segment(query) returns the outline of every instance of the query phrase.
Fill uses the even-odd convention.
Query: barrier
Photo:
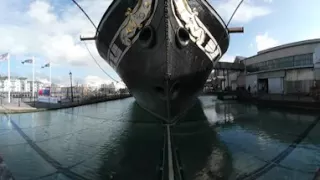
[[[39,96],[38,98],[38,102],[53,103],[55,104],[60,103],[58,102],[62,99],[58,97],[43,96]]]

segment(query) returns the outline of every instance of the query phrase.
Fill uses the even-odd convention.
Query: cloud
[[[114,81],[99,77],[100,76],[91,75],[87,75],[85,78],[73,77],[72,81],[73,85],[73,86],[80,85],[84,85],[92,87],[99,87],[103,84],[109,84],[113,82],[116,88],[117,89],[124,88],[125,86],[122,82],[116,83]],[[66,77],[58,76],[54,76],[56,77],[52,77],[52,83],[62,86],[70,86],[70,79],[66,79]],[[50,83],[49,76],[44,76],[40,77],[42,78],[36,77],[36,80],[41,82],[47,85]]]
[[[50,80],[45,78],[37,78],[37,81],[39,81],[43,83],[48,86],[50,85]]]
[[[113,82],[114,81],[104,79],[97,76],[90,75],[86,77],[85,76],[84,83],[84,84],[94,87],[98,87],[102,84],[109,84]],[[122,83],[114,83],[114,84],[116,88],[116,89],[123,88],[124,88],[124,84]]]
[[[245,23],[249,22],[255,18],[267,15],[271,13],[271,9],[267,7],[260,5],[256,5],[257,1],[244,1],[238,9],[234,16],[232,20],[232,22]],[[219,5],[218,3],[217,8],[219,14],[220,12],[225,21],[228,21],[235,9],[238,5],[240,1],[241,0],[227,0],[223,1],[219,1]],[[271,4],[272,0],[264,0],[265,3],[266,1]]]
[[[258,52],[259,51],[273,47],[279,44],[280,43],[276,40],[270,37],[269,36],[267,32],[261,35],[257,35],[255,39],[257,47]]]
[[[104,79],[97,76],[94,76],[91,75],[87,76],[84,80],[86,85],[87,84],[88,84],[92,86],[100,86],[102,84],[108,84],[112,82],[109,80]]]
[[[8,0],[0,3],[0,19],[0,32],[1,36],[0,53],[8,52],[19,59],[23,57],[35,56],[39,64],[47,61],[51,61],[53,67],[58,67],[62,69],[67,69],[77,71],[77,68],[86,68],[84,73],[79,77],[73,78],[79,82],[83,82],[86,75],[89,74],[105,77],[93,60],[84,45],[79,39],[80,35],[91,36],[95,35],[95,29],[78,7],[70,1],[40,0],[29,1],[23,0]],[[78,4],[83,8],[93,21],[96,26],[112,1],[110,0],[77,0]],[[113,74],[114,79],[119,79],[114,71],[100,56],[93,41],[87,41],[87,45],[93,56],[108,74]],[[59,75],[59,70],[53,70],[55,73],[52,78],[52,82],[57,84],[68,85],[69,81],[65,75]],[[12,68],[12,74],[18,74],[21,76],[32,77],[31,73],[24,71],[15,72]],[[36,72],[36,77],[41,77],[49,81],[48,72],[41,72]]]
[[[226,54],[224,55],[223,55],[221,59],[218,61],[223,62],[234,62],[235,58],[235,56],[230,55]]]
[[[56,1],[36,0],[27,5],[25,0],[12,0],[12,2],[4,1],[6,2],[0,4],[0,16],[8,18],[0,21],[0,33],[2,36],[0,47],[0,52],[4,52],[8,51],[15,55],[21,55],[30,54],[42,57],[57,64],[80,66],[94,65],[89,54],[83,45],[79,40],[79,36],[84,33],[94,35],[95,29],[77,7],[73,3],[61,4],[52,4]],[[94,1],[88,0],[77,1],[89,15],[96,25],[97,25],[103,14],[110,4],[111,0],[96,0]],[[101,62],[103,61],[98,54],[94,43],[88,43],[89,48],[97,59]]]

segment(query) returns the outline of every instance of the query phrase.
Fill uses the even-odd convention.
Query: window
[[[312,54],[308,54],[298,55],[294,57],[294,65],[295,67],[300,66],[305,66],[312,65],[313,63],[313,54],[311,53]]]
[[[298,67],[303,66],[309,66],[313,64],[313,54],[311,53],[307,54],[305,54],[293,56],[290,56],[276,59],[270,60],[263,62],[252,64],[248,66],[247,67],[248,72],[255,72],[269,70],[281,69]]]
[[[276,59],[278,66],[278,68],[288,68],[293,67],[293,57],[283,57],[285,58],[281,58],[277,60]]]
[[[269,60],[268,62],[267,60],[268,70],[275,69],[276,67],[275,60]]]

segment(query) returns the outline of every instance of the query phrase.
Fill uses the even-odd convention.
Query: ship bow
[[[227,49],[229,41],[229,37],[223,22],[210,5],[204,0],[143,0],[139,1],[114,1],[104,16],[99,26],[99,32],[97,35],[97,47],[100,54],[118,73],[140,106],[161,119],[168,123],[174,123],[191,107],[202,90],[208,76],[211,72],[214,63],[219,60],[222,55]]]

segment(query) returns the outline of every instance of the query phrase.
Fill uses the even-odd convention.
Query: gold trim
[[[121,38],[122,43],[127,46],[130,46],[132,42],[131,39],[136,33],[137,30],[141,29],[144,25],[145,20],[149,18],[151,14],[151,9],[152,1],[154,0],[139,0],[137,4],[134,8],[133,11],[131,8],[127,8],[127,12],[126,10],[125,15],[127,17],[124,22],[126,22],[122,29],[120,38]]]

